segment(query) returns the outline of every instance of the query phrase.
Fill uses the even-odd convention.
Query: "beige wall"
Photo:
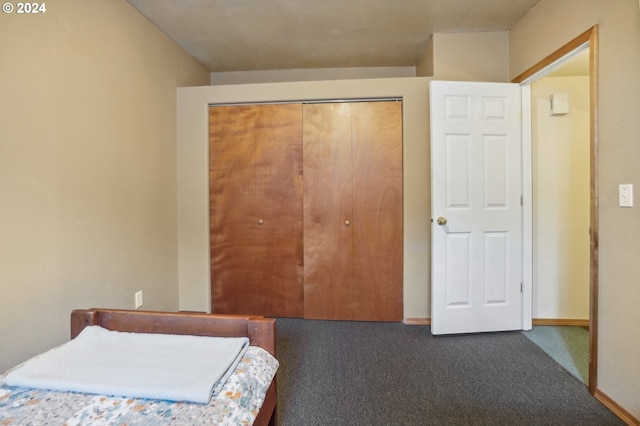
[[[431,53],[433,57],[430,64],[424,56],[421,62],[427,62],[423,65],[419,64],[417,75],[422,76],[424,72],[432,71],[434,78],[444,80],[471,81],[502,82],[508,82],[509,47],[508,49],[509,32],[503,31],[501,32],[447,33],[438,33],[434,34],[425,54]]]
[[[415,67],[411,66],[405,67],[330,68],[322,69],[267,70],[259,71],[215,72],[211,73],[211,85],[225,85],[271,83],[302,81],[336,80],[355,79],[392,78],[414,77],[416,73]]]
[[[400,78],[407,77],[432,77],[449,80],[500,82],[508,82],[509,50],[508,46],[509,34],[506,30],[498,32],[444,33],[434,34],[428,42],[420,59],[415,66],[396,67],[341,68],[227,72],[211,73],[211,85],[251,84],[354,79]]]
[[[430,317],[430,178],[428,132],[428,78],[392,78],[398,69],[389,74],[388,70],[378,79],[364,78],[378,75],[382,69],[374,69],[353,80],[334,80],[341,74],[332,74],[332,69],[320,73],[311,69],[308,74],[301,74],[300,70],[265,72],[212,74],[213,87],[180,89],[178,99],[178,189],[179,199],[178,222],[180,310],[210,310],[209,265],[207,117],[206,110],[208,103],[229,103],[384,97],[403,97],[404,104],[404,319],[425,319]],[[475,81],[506,81],[508,76],[508,33],[503,32],[487,33],[437,34],[434,43],[428,44],[419,68],[423,71],[433,69],[440,70],[439,78],[454,80],[459,79]],[[280,82],[271,84],[244,84],[263,81]],[[305,81],[312,76],[324,81]],[[236,85],[222,85],[226,81],[237,83]],[[358,75],[348,75],[344,78],[354,78]],[[439,48],[440,54],[432,53]]]
[[[178,90],[178,185],[179,201],[178,212],[180,283],[180,310],[210,310],[208,171],[208,125],[207,106],[212,103],[242,103],[255,102],[397,97],[403,98],[404,224],[404,318],[426,318],[429,312],[430,290],[429,284],[430,228],[428,117],[428,78],[387,78],[385,79],[329,81],[184,88]]]
[[[45,15],[0,14],[0,253],[0,371],[68,339],[70,310],[95,306],[133,308],[134,292],[143,289],[146,309],[178,309],[176,226],[176,86],[208,84],[209,72],[185,54],[123,0],[58,0],[48,3]]]
[[[403,96],[405,100],[405,317],[429,317],[429,182],[427,81],[421,78],[248,85],[180,89],[178,93],[180,145],[176,147],[176,86],[209,85],[210,75],[122,0],[55,0],[41,16],[0,15],[0,207],[0,237],[0,371],[68,338],[68,311],[78,307],[101,306],[132,308],[134,291],[145,290],[145,309],[201,309],[209,307],[206,151],[206,102],[219,102],[375,96]],[[433,67],[437,78],[482,81],[508,81],[593,25],[600,24],[600,281],[599,388],[635,415],[640,417],[640,328],[639,243],[631,236],[640,234],[639,209],[618,209],[616,192],[618,183],[640,184],[639,97],[628,95],[640,93],[640,15],[636,0],[541,0],[509,33],[485,33],[486,38],[443,33],[435,38]]]
[[[599,189],[599,261],[598,388],[635,416],[640,417],[640,291],[640,244],[635,236],[640,235],[640,207],[620,208],[617,204],[617,185],[623,183],[633,183],[637,192],[640,187],[640,119],[640,77],[640,12],[637,0],[542,0],[510,30],[510,76],[515,77],[592,26],[599,25]]]
[[[434,74],[434,51],[433,53],[434,45],[433,35],[428,41],[423,52],[416,65],[416,76],[421,77],[432,77]]]
[[[589,252],[590,248],[589,227],[590,174],[589,143],[589,77],[548,77],[540,79],[531,85],[532,114],[533,260],[533,318],[566,319],[589,319]],[[570,107],[569,114],[553,116],[549,114],[550,106],[549,95],[558,93],[567,94]]]

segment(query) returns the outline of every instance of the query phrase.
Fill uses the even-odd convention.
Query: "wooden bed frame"
[[[276,353],[275,319],[254,316],[224,315],[189,312],[161,312],[130,310],[100,309],[94,308],[87,310],[74,310],[71,314],[71,339],[75,338],[86,326],[97,325],[110,330],[130,332],[229,337],[249,337],[250,345],[262,347],[275,357]],[[277,407],[276,382],[275,377],[268,390],[263,404],[253,425],[260,426],[277,426]]]

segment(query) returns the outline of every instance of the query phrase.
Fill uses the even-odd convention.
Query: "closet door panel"
[[[284,104],[282,105],[261,105],[255,134],[256,140],[256,190],[259,202],[257,210],[258,232],[261,236],[261,244],[264,249],[262,258],[256,264],[257,280],[264,285],[261,295],[256,302],[265,307],[261,312],[262,315],[296,317],[303,317],[303,252],[302,203],[302,104]]]
[[[302,220],[300,172],[301,162],[301,108],[287,105],[253,105],[247,106],[210,107],[210,195],[212,298],[213,311],[219,313],[248,314],[275,316],[302,316]]]
[[[246,259],[254,259],[261,256],[261,250],[255,243],[255,230],[247,224],[255,221],[256,209],[255,166],[255,140],[253,135],[258,113],[255,108],[248,106],[240,107],[210,107],[209,125],[210,203],[210,244],[213,311],[219,313],[232,313],[238,309],[236,300],[242,299],[242,295],[255,292],[257,283],[255,269]]]
[[[349,104],[328,103],[303,105],[303,116],[304,215],[304,317],[311,319],[353,319],[357,312],[357,302],[354,298],[354,291],[351,278],[352,259],[351,248],[352,195],[351,154],[351,116]]]
[[[359,319],[364,320],[389,321],[401,321],[403,317],[403,297],[402,262],[403,256],[402,223],[402,103],[395,101],[383,102],[352,103],[352,144],[353,166],[353,276],[354,288],[358,289],[357,297],[360,301]]]

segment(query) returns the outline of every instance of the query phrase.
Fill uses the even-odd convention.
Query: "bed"
[[[7,375],[0,375],[0,425],[27,424],[95,424],[182,424],[277,425],[275,372],[277,368],[275,340],[275,320],[262,317],[181,312],[177,313],[105,309],[74,310],[71,314],[71,338],[74,339],[89,326],[98,326],[104,329],[119,332],[171,335],[175,337],[184,336],[247,337],[249,346],[231,377],[217,395],[205,404],[186,402],[56,391],[10,386],[5,383]]]

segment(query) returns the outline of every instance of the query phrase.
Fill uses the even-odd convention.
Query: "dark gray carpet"
[[[278,416],[280,425],[523,425],[624,425],[621,421],[590,395],[586,387],[519,332],[433,337],[427,326],[411,326],[395,323],[324,321],[278,318],[277,323],[277,354],[281,364],[278,374]]]

